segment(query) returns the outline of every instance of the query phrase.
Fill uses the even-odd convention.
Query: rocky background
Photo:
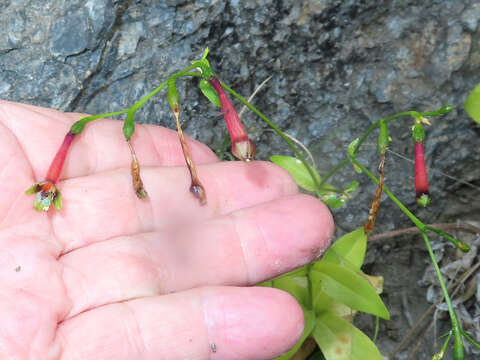
[[[373,120],[407,110],[427,111],[449,104],[459,106],[447,116],[434,118],[427,132],[427,164],[435,170],[430,172],[432,205],[424,211],[415,206],[412,163],[394,154],[387,155],[386,183],[401,200],[427,222],[478,221],[480,217],[480,128],[463,112],[462,105],[468,94],[480,80],[480,3],[476,0],[430,0],[418,1],[396,0],[263,0],[165,0],[1,0],[0,5],[0,98],[75,112],[98,113],[118,110],[129,106],[154,88],[170,74],[184,68],[208,46],[212,66],[223,80],[247,98],[266,77],[273,76],[252,102],[285,131],[311,148],[319,170],[323,174],[345,157],[347,144],[361,135]],[[373,243],[367,259],[367,271],[385,276],[385,298],[394,320],[381,326],[379,345],[384,354],[389,353],[409,329],[409,314],[416,320],[427,306],[424,286],[431,284],[425,279],[426,253],[420,239],[398,238]],[[196,80],[187,80],[180,87],[185,132],[219,150],[226,132],[222,117],[199,92]],[[356,178],[362,185],[346,208],[335,211],[338,235],[363,225],[376,186],[346,166],[331,182],[343,186]],[[248,111],[242,118],[258,146],[259,158],[268,159],[269,155],[290,153],[280,138],[270,132],[256,131],[268,128]],[[137,114],[136,121],[175,127],[164,96],[157,96]],[[411,119],[404,118],[391,123],[392,151],[413,159],[413,146],[410,133]],[[385,198],[378,219],[376,233],[411,226],[406,217]],[[361,159],[374,169],[378,161],[374,136],[363,149]],[[470,317],[472,331],[478,328],[478,308],[474,298],[463,304]],[[425,344],[414,359],[431,358],[433,333],[428,331]],[[435,239],[439,255],[452,262],[457,256]],[[368,334],[372,321],[359,319]],[[473,187],[445,176],[442,172],[471,183]],[[457,271],[461,272],[478,261],[474,255],[470,263]],[[397,356],[405,359],[407,351]]]

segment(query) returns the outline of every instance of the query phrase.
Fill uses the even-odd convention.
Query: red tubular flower
[[[225,91],[217,78],[211,77],[209,81],[218,94],[222,109],[222,110],[232,142],[232,154],[239,159],[248,162],[252,160],[255,153],[255,145],[249,138],[245,130],[235,109],[227,96]]]
[[[429,188],[424,155],[424,147],[423,142],[415,142],[415,187],[417,202],[420,205],[426,207],[431,201],[429,193]]]
[[[52,203],[57,210],[61,210],[62,202],[60,191],[56,188],[55,184],[58,180],[60,176],[66,156],[75,135],[74,133],[68,132],[61,146],[57,152],[51,164],[47,173],[46,180],[35,184],[25,192],[28,194],[37,194],[34,204],[34,208],[39,211],[48,211]]]
[[[63,165],[70,146],[75,136],[75,134],[68,132],[64,139],[63,143],[57,152],[54,159],[51,164],[47,173],[46,180],[55,183],[57,182],[60,176]]]
[[[423,144],[425,136],[424,130],[421,122],[428,124],[428,120],[421,118],[417,118],[412,129],[412,136],[415,143],[415,187],[417,203],[422,206],[425,207],[430,203],[431,199],[429,193],[429,188],[427,175],[424,156],[424,146]]]

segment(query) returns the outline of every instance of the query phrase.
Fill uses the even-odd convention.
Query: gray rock
[[[344,158],[348,144],[363,133],[374,120],[407,110],[428,111],[449,103],[458,107],[448,115],[431,119],[433,125],[427,128],[426,152],[428,165],[435,170],[430,172],[432,203],[428,209],[417,209],[413,185],[413,164],[390,153],[387,158],[386,185],[410,208],[427,222],[452,221],[459,217],[474,218],[480,215],[480,158],[478,126],[464,114],[462,105],[471,89],[480,81],[480,34],[478,26],[480,7],[477,0],[373,1],[310,0],[306,1],[169,0],[165,2],[150,0],[70,0],[2,0],[0,4],[0,20],[6,30],[0,40],[0,98],[51,107],[62,110],[90,113],[110,112],[130,106],[161,83],[171,74],[189,66],[191,60],[199,58],[206,47],[211,49],[209,59],[218,76],[247,98],[267,76],[273,76],[252,102],[287,132],[312,148],[319,169],[323,174]],[[197,90],[198,79],[186,79],[179,82],[179,86],[186,133],[218,150],[227,131],[219,112]],[[340,187],[356,179],[362,184],[348,206],[334,212],[338,234],[362,226],[376,188],[365,176],[356,174],[351,167],[345,167],[330,181]],[[266,125],[249,111],[242,117],[248,129],[254,130],[260,158],[267,159],[272,154],[291,154],[282,139],[264,131]],[[136,121],[174,127],[164,94],[151,99],[136,115]],[[410,133],[412,119],[404,118],[390,123],[391,150],[408,158],[413,159],[413,146]],[[410,221],[386,198],[381,207],[377,223],[378,231],[410,226]],[[378,165],[375,132],[360,153],[360,159],[373,170]],[[476,189],[447,177],[442,173],[473,183]]]

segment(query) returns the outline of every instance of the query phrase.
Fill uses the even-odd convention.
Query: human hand
[[[188,190],[190,181],[176,132],[156,126],[138,125],[132,140],[142,167],[142,177],[149,196],[148,200],[139,200],[132,189],[130,174],[130,153],[122,134],[120,121],[99,120],[89,125],[73,142],[58,187],[62,190],[63,204],[61,211],[38,212],[33,209],[33,198],[23,192],[37,181],[42,181],[50,163],[70,126],[80,116],[26,105],[0,102],[0,264],[0,358],[25,360],[78,359],[266,359],[275,357],[294,345],[303,331],[303,316],[301,308],[291,296],[276,289],[250,286],[312,261],[327,247],[333,232],[332,216],[321,202],[309,196],[298,194],[296,184],[283,170],[268,162],[220,162],[206,146],[189,139],[188,143],[207,195],[207,205],[201,207]]]

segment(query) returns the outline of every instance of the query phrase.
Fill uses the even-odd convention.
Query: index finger
[[[51,162],[72,124],[83,115],[72,113],[63,113],[55,110],[28,105],[0,101],[0,120],[17,138],[31,165],[37,180],[43,179]],[[61,179],[83,176],[124,167],[129,167],[131,159],[130,152],[123,135],[121,121],[108,119],[100,119],[87,125],[84,131],[74,139],[62,172]],[[135,132],[131,140],[141,164],[145,166],[170,166],[181,165],[185,162],[178,137],[175,131],[159,126],[137,124]],[[187,137],[187,144],[194,162],[201,164],[219,161],[216,156],[206,145]]]

